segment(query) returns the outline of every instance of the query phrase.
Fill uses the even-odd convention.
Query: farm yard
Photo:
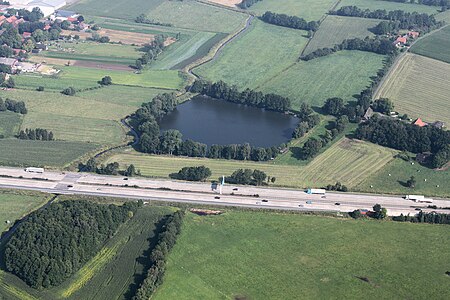
[[[420,40],[411,47],[411,51],[414,53],[446,62],[450,64],[450,51],[448,51],[450,48],[450,26],[446,26],[446,27]]]
[[[225,160],[188,158],[139,154],[135,152],[126,151],[109,157],[106,162],[117,162],[121,165],[128,165],[132,163],[139,169],[144,176],[168,178],[169,174],[177,171],[186,166],[197,166],[204,165],[210,168],[212,172],[212,179],[218,178],[223,175],[230,175],[234,171],[241,168],[258,169],[266,172],[269,176],[276,177],[276,184],[280,186],[302,188],[309,186],[322,186],[339,181],[351,187],[356,185],[381,168],[393,158],[394,152],[385,148],[365,142],[349,140],[345,138],[339,141],[314,159],[306,166],[300,166],[272,163],[245,162]]]
[[[318,31],[315,33],[313,38],[305,49],[303,54],[306,55],[318,49],[329,47],[331,49],[334,45],[342,43],[346,39],[359,38],[363,39],[369,36],[374,36],[374,34],[368,30],[379,24],[380,20],[363,18],[347,17],[328,15],[321,24]]]
[[[447,266],[441,262],[450,260],[449,251],[439,251],[450,247],[450,240],[444,238],[448,233],[446,226],[347,219],[269,212],[242,211],[226,210],[224,214],[217,216],[197,216],[190,213],[186,215],[181,235],[169,257],[164,283],[151,299],[296,299],[300,294],[303,299],[349,298],[368,299],[408,298],[412,295],[420,299],[427,298],[449,298]]]
[[[432,122],[439,120],[444,122],[450,125],[450,104],[449,100],[450,90],[450,86],[448,82],[450,71],[450,64],[418,55],[408,53],[403,57],[396,67],[393,73],[389,75],[377,94],[375,98],[387,97],[393,101],[397,111],[408,114],[410,118],[421,118],[425,121]]]

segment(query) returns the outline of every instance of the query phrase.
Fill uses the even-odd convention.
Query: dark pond
[[[222,145],[250,143],[252,146],[263,147],[268,147],[278,145],[288,141],[291,137],[293,131],[298,123],[298,119],[292,116],[279,113],[232,103],[201,96],[197,96],[191,100],[179,105],[175,111],[163,118],[160,123],[161,130],[174,129],[179,130],[183,135],[183,139],[189,139],[209,145],[216,144]]]

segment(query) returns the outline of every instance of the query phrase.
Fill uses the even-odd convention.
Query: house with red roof
[[[30,38],[32,34],[29,32],[23,32],[22,36],[23,36],[24,39],[29,38]]]
[[[407,37],[405,36],[401,36],[403,37],[398,37],[395,42],[397,43],[406,44],[407,42]]]
[[[413,31],[409,31],[408,34],[408,36],[414,39],[418,38],[420,34],[419,32]]]
[[[414,121],[413,125],[415,125],[420,127],[424,127],[428,125],[426,122],[425,122],[421,120],[423,119],[419,118],[415,121]]]
[[[17,17],[16,16],[12,16],[8,18],[7,17],[6,22],[11,23],[13,23],[17,21]]]
[[[3,15],[1,15],[0,18],[0,25],[4,23],[6,19],[7,18]]]

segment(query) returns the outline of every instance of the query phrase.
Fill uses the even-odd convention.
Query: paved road
[[[0,167],[0,188],[6,188],[41,191],[46,193],[84,195],[124,198],[191,203],[226,206],[236,206],[256,208],[266,208],[288,210],[301,210],[334,211],[348,212],[357,209],[371,209],[373,205],[378,203],[387,208],[390,215],[413,214],[417,213],[416,207],[427,211],[437,211],[450,214],[450,210],[440,209],[427,209],[428,203],[416,203],[406,200],[399,196],[390,196],[343,193],[327,193],[326,197],[319,195],[309,195],[301,190],[225,185],[221,196],[217,190],[212,190],[210,183],[197,183],[139,178],[129,178],[118,176],[107,176],[84,173],[76,173],[46,172],[42,174],[28,173],[21,169]],[[434,199],[433,204],[439,208],[450,207],[450,199]]]

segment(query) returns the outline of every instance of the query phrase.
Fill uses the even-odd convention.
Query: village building
[[[420,33],[415,31],[409,31],[407,35],[412,38],[415,39],[419,37]]]
[[[413,122],[413,126],[414,125],[421,127],[424,127],[428,125],[426,122],[425,122],[421,120],[423,119],[419,118],[417,119]]]

